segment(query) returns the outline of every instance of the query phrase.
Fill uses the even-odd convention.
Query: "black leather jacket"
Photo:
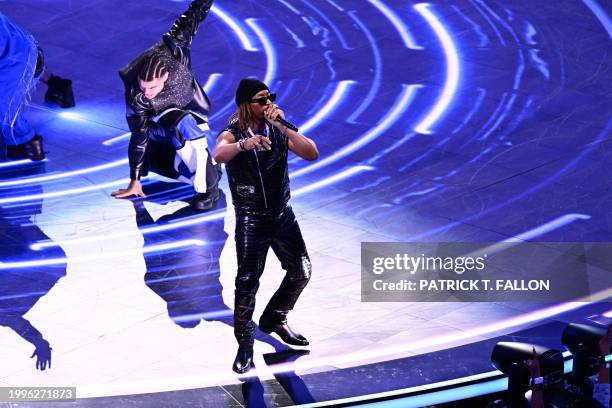
[[[144,57],[153,53],[162,53],[177,60],[191,71],[191,56],[190,52],[191,44],[201,22],[206,18],[214,0],[193,0],[187,11],[176,20],[170,31],[163,35],[161,40],[134,60],[120,70],[119,74],[125,85],[126,111],[126,116],[131,135],[128,151],[131,179],[136,180],[147,173],[145,165],[145,156],[149,137],[148,130],[150,125],[149,118],[155,114],[143,100],[137,77],[141,62]],[[198,113],[202,120],[207,120],[211,104],[208,97],[199,83],[194,77],[192,85],[193,89],[193,99],[185,106],[177,106],[177,108],[189,110]]]
[[[288,171],[288,143],[287,136],[283,134],[275,127],[267,126],[267,136],[271,139],[272,145],[271,150],[257,151],[253,150],[241,152],[226,164],[228,179],[234,205],[236,209],[259,210],[278,210],[284,208],[290,199],[290,191]],[[226,130],[234,135],[236,141],[247,137],[237,126],[238,118],[232,118]]]

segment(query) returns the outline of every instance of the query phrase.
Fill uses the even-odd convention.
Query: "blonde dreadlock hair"
[[[254,114],[249,102],[244,102],[246,103],[241,103],[238,107],[236,114],[238,121],[238,127],[242,132],[246,132],[249,127],[254,127],[254,122],[253,120]]]

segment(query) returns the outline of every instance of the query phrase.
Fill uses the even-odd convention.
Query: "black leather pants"
[[[234,332],[240,347],[253,347],[255,325],[252,319],[255,303],[255,298],[259,285],[260,278],[265,266],[266,256],[271,246],[286,273],[279,287],[264,310],[262,317],[270,321],[285,322],[287,314],[294,306],[300,294],[310,279],[311,265],[298,223],[290,205],[279,210],[271,211],[256,211],[236,208],[236,230],[235,234],[238,266],[238,271],[235,286]]]

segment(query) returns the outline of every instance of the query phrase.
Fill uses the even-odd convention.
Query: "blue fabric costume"
[[[34,37],[6,16],[0,12],[0,127],[3,143],[8,146],[18,145],[29,141],[34,135],[34,131],[28,122],[23,117],[22,113],[28,94],[37,82],[36,71],[39,52]]]

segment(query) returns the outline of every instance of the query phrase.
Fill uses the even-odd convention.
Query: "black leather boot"
[[[45,154],[42,142],[42,137],[36,134],[30,141],[18,145],[12,146],[7,146],[7,157],[12,160],[25,159],[29,159],[33,161],[40,161],[45,159]]]
[[[63,108],[75,107],[75,102],[72,87],[72,81],[68,79],[64,79],[54,75],[52,75],[47,82],[48,89],[45,95],[45,101],[49,103],[54,103]]]
[[[237,373],[241,374],[245,373],[254,367],[253,356],[253,347],[239,347],[234,362],[232,366],[232,370]]]
[[[274,332],[287,344],[299,346],[306,346],[310,344],[307,339],[299,333],[293,330],[287,323],[286,317],[278,319],[269,318],[264,315],[260,318],[259,327],[263,332],[268,333],[268,334]]]
[[[220,196],[219,189],[214,190],[206,193],[197,193],[191,198],[189,202],[192,209],[200,211],[204,211],[212,209],[214,207]]]

